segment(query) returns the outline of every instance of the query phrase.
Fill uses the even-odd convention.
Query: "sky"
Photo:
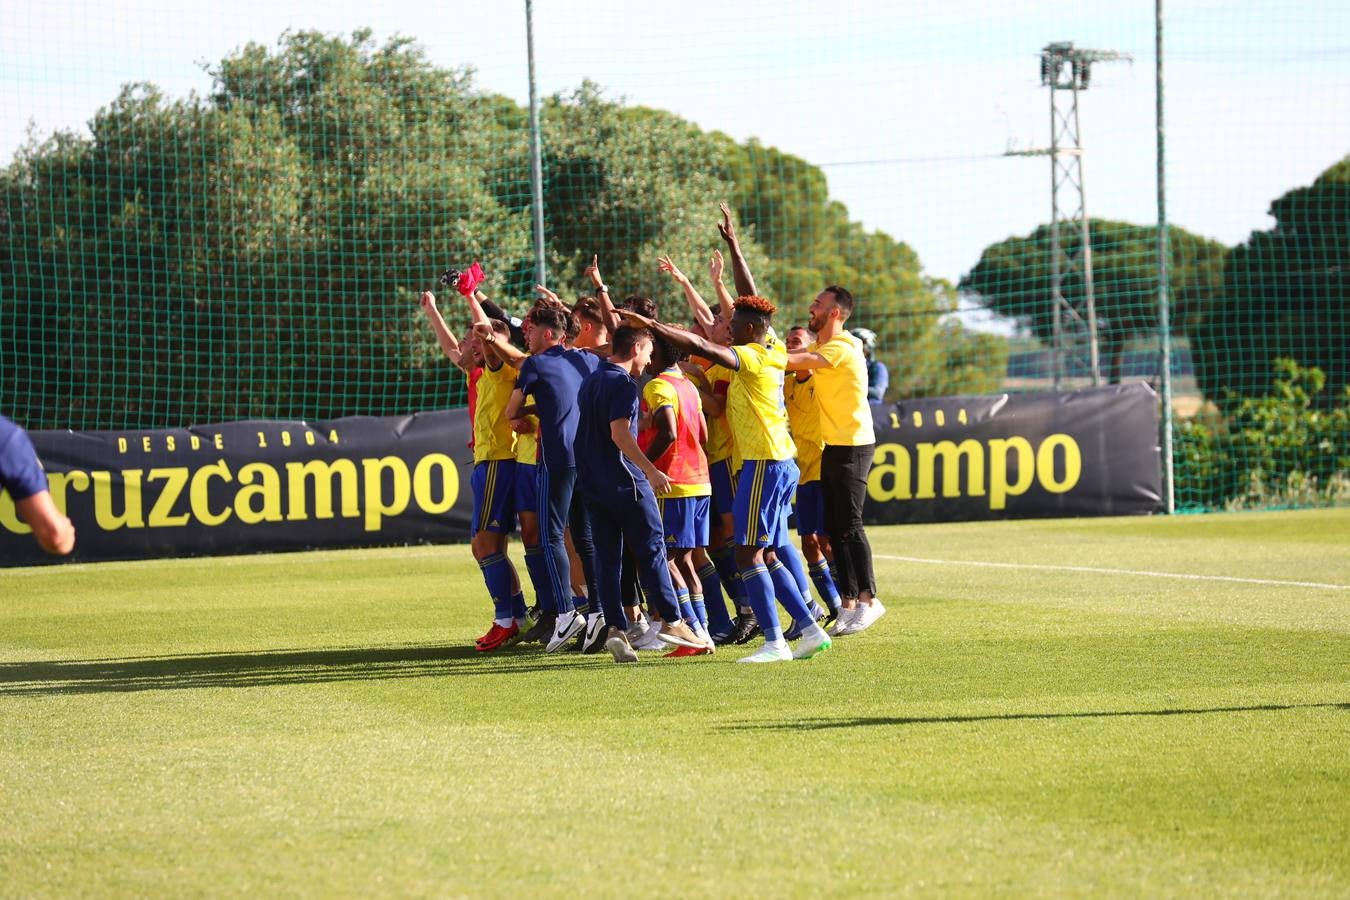
[[[569,91],[588,78],[612,97],[666,109],[741,140],[753,137],[824,167],[832,195],[869,228],[882,230],[914,247],[929,274],[957,281],[993,242],[1030,232],[1050,215],[1050,162],[1045,157],[1008,157],[1006,150],[1044,147],[1049,141],[1049,91],[1039,84],[1038,53],[1053,40],[1132,54],[1133,61],[1100,64],[1080,102],[1087,207],[1090,216],[1148,223],[1157,221],[1153,3],[1142,0],[1084,0],[1077,4],[1027,0],[796,0],[683,0],[676,4],[538,0],[532,4],[539,92]],[[8,161],[30,128],[41,138],[56,129],[78,130],[129,81],[151,81],[173,97],[211,88],[205,67],[251,41],[273,46],[286,28],[340,33],[370,26],[379,40],[398,33],[416,38],[440,66],[474,66],[480,88],[528,100],[525,2],[423,3],[406,0],[224,0],[208,5],[172,0],[123,0],[115,5],[79,0],[0,0],[0,164]],[[1266,211],[1276,196],[1305,184],[1350,151],[1350,5],[1341,0],[1168,0],[1164,18],[1168,220],[1232,246],[1273,223]]]

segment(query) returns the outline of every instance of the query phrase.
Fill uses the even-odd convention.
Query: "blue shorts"
[[[735,495],[734,512],[735,541],[738,546],[776,547],[789,543],[787,524],[792,495],[800,476],[799,469],[793,459],[782,460],[746,460],[741,469]]]
[[[710,510],[711,514],[719,519],[724,515],[734,513],[734,505],[735,487],[730,470],[730,459],[709,464],[710,481],[712,489]]]
[[[471,533],[475,535],[481,531],[508,534],[514,530],[514,482],[515,460],[493,460],[476,463],[471,476],[471,485],[474,502],[472,514]]]
[[[825,534],[824,519],[824,498],[821,481],[818,480],[797,485],[795,511],[797,533],[802,536]]]
[[[516,513],[536,511],[537,504],[536,497],[536,465],[531,463],[524,463],[517,460],[514,469],[514,483],[513,487],[514,507]]]
[[[695,496],[690,497],[658,499],[664,534],[664,543],[667,548],[689,549],[708,546],[709,537],[710,515],[710,496]]]

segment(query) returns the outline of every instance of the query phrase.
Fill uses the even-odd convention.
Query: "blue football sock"
[[[513,618],[519,621],[525,620],[527,613],[527,608],[525,598],[522,591],[518,591],[511,597],[511,605]]]
[[[810,581],[807,574],[804,560],[796,546],[789,543],[774,549],[779,562],[783,564],[796,580],[799,592],[805,597],[810,597]]]
[[[696,572],[703,586],[710,631],[715,634],[729,633],[735,625],[727,610],[723,596],[721,577],[714,565],[707,563]]]
[[[796,580],[779,559],[767,567],[777,601],[782,605],[794,621],[812,621],[810,608],[802,594]]]
[[[813,582],[820,597],[828,606],[831,611],[837,612],[841,606],[840,597],[829,568],[824,559],[820,559],[810,564],[809,569],[810,577]]]
[[[690,593],[690,600],[693,610],[694,615],[701,626],[706,630],[709,622],[709,619],[703,594],[699,593]]]
[[[724,547],[716,550],[710,550],[710,557],[716,570],[720,577],[723,589],[733,607],[738,609],[742,602],[742,592],[740,578],[733,550]]]
[[[494,619],[499,621],[512,619],[511,596],[511,578],[510,567],[505,554],[496,553],[479,561],[485,584],[494,604]]]
[[[741,571],[741,582],[747,604],[752,608],[766,642],[781,640],[782,634],[774,598],[774,585],[768,570],[762,565],[755,565]]]
[[[683,587],[678,587],[676,591],[677,602],[681,617],[692,627],[698,622],[694,612],[689,591]]]

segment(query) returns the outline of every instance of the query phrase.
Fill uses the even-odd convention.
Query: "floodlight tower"
[[[1051,144],[1048,150],[1024,151],[1020,155],[1048,155],[1051,160],[1051,307],[1053,334],[1054,385],[1057,390],[1066,373],[1066,359],[1072,358],[1089,371],[1093,386],[1101,383],[1089,224],[1086,208],[1082,163],[1083,153],[1079,116],[1079,93],[1089,88],[1092,63],[1132,58],[1118,51],[1075,48],[1072,42],[1055,42],[1043,48],[1040,60],[1041,83],[1050,88]],[[1076,271],[1082,283],[1081,296],[1075,301],[1066,298],[1063,290],[1064,280]],[[1077,252],[1069,254],[1063,249],[1062,229],[1076,229],[1081,233]]]

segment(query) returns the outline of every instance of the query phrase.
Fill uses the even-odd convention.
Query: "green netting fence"
[[[211,11],[131,0],[116,12],[64,1],[40,13],[0,10],[0,410],[30,428],[135,429],[234,419],[396,414],[463,404],[464,382],[440,353],[416,301],[443,268],[480,259],[489,273],[485,290],[512,313],[525,312],[536,280],[524,5],[433,15],[393,1],[277,10],[248,0]],[[1065,13],[982,0],[935,11],[927,5],[695,4],[659,24],[620,10],[534,3],[540,61],[544,270],[564,297],[584,293],[583,268],[595,252],[616,291],[650,296],[682,318],[679,289],[655,267],[669,253],[706,293],[718,202],[731,203],[758,286],[796,321],[822,285],[844,283],[861,301],[853,326],[873,329],[891,380],[887,399],[1087,386],[1094,376],[1054,335],[1050,162],[1029,149],[1049,141],[1048,94],[1035,69],[1044,45],[1066,36],[1131,53],[1135,63],[1101,68],[1080,96],[1100,381],[1160,379],[1152,8]],[[1350,116],[1346,9],[1252,2],[1221,12],[1183,8],[1169,21],[1169,260],[1177,502],[1179,510],[1349,502]],[[1057,282],[1068,306],[1085,303],[1081,231],[1062,226],[1059,245],[1074,267]],[[454,328],[468,324],[451,291],[442,304]]]

